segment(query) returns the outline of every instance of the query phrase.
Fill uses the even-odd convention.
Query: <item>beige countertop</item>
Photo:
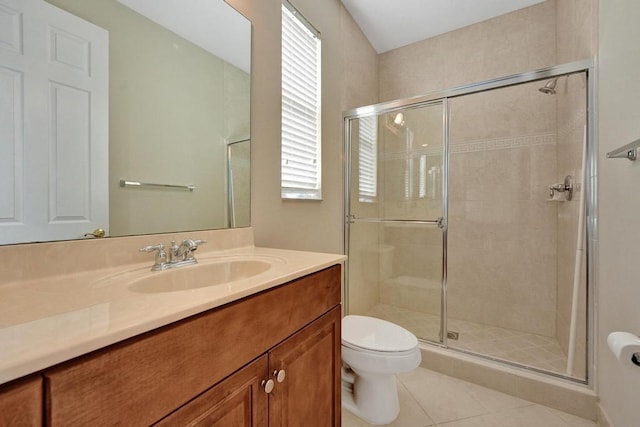
[[[243,260],[257,260],[271,264],[269,269],[254,276],[218,285],[178,291],[151,293],[134,292],[127,286],[133,281],[153,275],[164,275],[166,271],[150,272],[151,262],[129,264],[122,267],[112,267],[0,284],[0,384],[7,382],[123,340],[287,282],[344,261],[346,257],[342,255],[273,249],[247,246],[238,248],[198,253],[199,266],[222,261]],[[195,268],[188,265],[179,269]]]

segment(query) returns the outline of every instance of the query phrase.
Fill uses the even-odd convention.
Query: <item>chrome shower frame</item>
[[[475,83],[413,97],[360,107],[343,112],[344,186],[344,253],[349,254],[349,242],[351,206],[351,190],[350,186],[351,168],[351,121],[362,117],[385,114],[402,109],[419,107],[439,102],[443,103],[443,197],[442,202],[445,225],[448,223],[448,190],[450,139],[449,131],[450,117],[449,99],[537,81],[547,80],[578,73],[586,73],[587,135],[584,192],[586,199],[586,233],[587,329],[587,345],[586,364],[587,368],[585,379],[581,379],[511,363],[490,357],[469,353],[475,356],[564,380],[582,384],[591,389],[595,387],[594,381],[595,337],[595,304],[597,244],[598,239],[597,218],[597,155],[595,97],[595,63],[593,59],[588,59]],[[467,353],[447,346],[447,227],[443,228],[443,239],[440,335],[442,340],[438,342],[420,340],[430,345],[438,345],[452,351]],[[348,315],[349,303],[348,261],[346,261],[343,276],[343,306]]]

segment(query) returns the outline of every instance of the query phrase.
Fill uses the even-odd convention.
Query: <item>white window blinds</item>
[[[377,131],[378,123],[377,116],[370,116],[368,117],[363,117],[359,119],[358,158],[358,165],[359,169],[358,173],[359,185],[359,202],[374,202],[377,196]]]
[[[282,7],[282,101],[281,192],[283,198],[308,199],[321,199],[321,129],[320,92],[321,72],[320,61],[321,45],[319,34],[286,0]]]

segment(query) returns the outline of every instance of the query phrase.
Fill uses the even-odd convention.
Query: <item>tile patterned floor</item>
[[[398,375],[397,380],[401,410],[398,419],[389,425],[399,427],[425,427],[429,426],[460,427],[597,427],[596,423],[547,407],[501,393],[470,383],[443,375],[423,368],[419,368],[409,373]],[[370,425],[347,411],[342,410],[342,427],[365,427]]]
[[[499,359],[517,363],[553,372],[564,374],[566,369],[566,356],[555,338],[542,336],[519,331],[454,319],[448,319],[448,330],[459,332],[459,337],[457,341],[449,340],[450,347],[490,356]],[[440,317],[434,315],[417,312],[389,305],[378,304],[367,315],[390,321],[406,328],[421,338],[437,340],[439,333]]]

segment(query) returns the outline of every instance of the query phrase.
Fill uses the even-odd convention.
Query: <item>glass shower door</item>
[[[447,341],[450,348],[517,365],[582,380],[587,378],[588,311],[587,262],[582,246],[586,230],[580,219],[584,195],[587,137],[587,76],[582,72],[540,81],[529,82],[453,98],[450,102],[449,237],[448,316],[448,327],[458,338]],[[555,90],[546,90],[551,83]]]
[[[444,141],[446,116],[443,103],[439,101],[404,109],[397,109],[348,120],[347,227],[347,251],[349,258],[346,304],[348,313],[373,316],[394,322],[408,329],[421,339],[442,343],[443,290],[445,267],[446,218],[445,187],[446,164]]]

